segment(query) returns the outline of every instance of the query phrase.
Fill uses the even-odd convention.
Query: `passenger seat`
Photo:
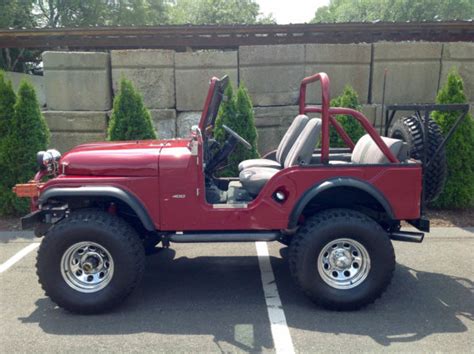
[[[308,122],[288,153],[284,163],[284,168],[286,168],[298,165],[306,165],[310,163],[313,152],[317,145],[319,140],[321,129],[321,119],[317,118],[313,118]],[[256,196],[267,182],[280,170],[278,169],[267,167],[249,167],[240,172],[239,178],[242,185],[252,196]]]
[[[306,125],[309,119],[306,115],[298,115],[293,121],[281,141],[276,152],[276,160],[268,159],[253,159],[245,160],[240,163],[238,167],[240,171],[252,167],[270,167],[276,169],[281,169],[290,150],[298,137]]]

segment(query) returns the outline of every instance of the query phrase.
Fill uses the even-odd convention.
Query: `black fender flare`
[[[146,209],[136,196],[120,188],[111,186],[87,186],[85,187],[71,187],[57,188],[53,187],[43,192],[38,199],[39,204],[44,204],[47,200],[62,197],[109,197],[118,199],[128,205],[136,214],[147,231],[155,231],[155,227],[153,222]]]
[[[288,229],[293,229],[297,226],[299,218],[308,203],[319,194],[330,189],[340,187],[349,187],[361,190],[367,193],[380,203],[389,217],[395,221],[395,217],[392,208],[384,195],[374,186],[362,180],[350,177],[338,177],[329,179],[314,185],[304,192],[293,208],[289,218]]]

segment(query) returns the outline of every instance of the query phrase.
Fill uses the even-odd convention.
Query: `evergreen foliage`
[[[396,22],[417,21],[419,22],[426,21],[468,20],[474,18],[474,2],[471,0],[451,0],[447,1],[431,0],[361,0],[357,1],[351,0],[330,0],[328,5],[319,7],[312,22],[322,22],[326,23],[339,22],[361,22],[384,21]]]
[[[6,152],[7,141],[14,114],[14,108],[16,97],[11,81],[7,81],[3,72],[0,70],[0,171],[2,171],[0,174],[0,211],[4,209],[5,200],[6,200],[8,180],[8,174],[5,172],[8,171],[8,166],[6,162],[7,150]]]
[[[19,88],[18,95],[14,108],[14,114],[6,141],[3,160],[6,168],[2,172],[5,176],[4,184],[2,186],[1,199],[0,203],[1,207],[0,213],[5,214],[13,214],[24,213],[28,210],[29,200],[16,198],[11,189],[15,184],[28,182],[38,170],[36,159],[36,155],[38,151],[47,149],[49,142],[50,134],[44,118],[40,110],[34,87],[28,81],[22,81]]]
[[[334,107],[340,107],[351,108],[357,110],[361,110],[361,105],[359,101],[357,92],[350,86],[346,85],[342,94],[336,98],[332,99],[330,105]],[[358,121],[354,117],[346,115],[339,115],[335,118],[342,126],[355,144],[365,133],[365,131]],[[330,130],[330,147],[346,147],[346,144],[331,125]]]
[[[1,150],[1,145],[8,134],[9,128],[13,119],[14,112],[14,108],[16,97],[12,84],[10,80],[6,80],[4,73],[0,70],[0,138],[2,139],[0,142],[0,148]]]
[[[433,204],[434,207],[447,208],[462,208],[469,207],[474,205],[474,121],[472,115],[468,114],[447,143],[446,148],[448,171],[448,175],[445,187],[442,193]],[[448,75],[447,81],[438,93],[436,103],[440,104],[459,103],[466,103],[467,101],[464,91],[462,78],[454,67]],[[448,132],[459,115],[459,112],[434,112],[432,116],[441,129],[444,134]]]
[[[249,159],[258,158],[259,154],[257,150],[257,130],[255,124],[255,120],[252,103],[247,90],[242,83],[239,87],[235,97],[230,82],[226,89],[224,100],[221,105],[214,130],[214,137],[222,144],[226,140],[227,134],[221,125],[225,125],[232,129],[243,138],[249,142],[252,146],[251,150],[246,149],[242,144],[238,143],[228,159],[228,165],[220,171],[220,175],[224,177],[234,177],[239,175],[238,165],[241,161]]]
[[[122,140],[137,140],[156,139],[156,135],[152,123],[150,113],[144,105],[142,97],[129,80],[122,78],[120,85],[120,90],[118,94],[114,99],[112,116],[109,123],[108,134],[108,139],[113,141]]]

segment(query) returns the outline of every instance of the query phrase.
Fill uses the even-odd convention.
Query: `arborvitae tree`
[[[0,70],[0,171],[2,171],[0,174],[0,211],[5,210],[4,204],[6,203],[6,199],[8,187],[8,175],[7,173],[9,168],[6,162],[7,151],[5,151],[7,144],[7,138],[8,138],[14,114],[14,108],[16,97],[11,81],[6,80],[3,72]]]
[[[18,183],[25,183],[32,179],[39,168],[36,161],[36,152],[47,149],[49,142],[50,134],[44,118],[40,110],[34,87],[28,81],[22,81],[19,88],[17,101],[14,107],[15,110],[9,133],[6,139],[5,158],[5,162],[8,168],[4,171],[7,179],[6,190],[2,195],[3,201],[1,213],[6,214],[13,214],[27,212],[29,201],[25,199],[19,199],[12,193],[11,188]]]
[[[445,187],[442,193],[433,204],[434,207],[447,208],[460,208],[469,207],[474,205],[474,121],[472,115],[468,114],[447,143],[446,148],[448,175]],[[467,101],[464,91],[462,78],[454,67],[448,75],[447,81],[438,93],[436,103],[443,104],[466,103]],[[459,114],[459,112],[434,112],[432,116],[439,126],[445,135],[450,130]]]
[[[331,106],[336,107],[340,107],[351,108],[360,111],[361,105],[359,101],[357,92],[349,85],[346,85],[342,94],[339,96],[331,100]],[[346,115],[337,115],[336,119],[355,143],[365,134],[365,131],[358,121],[354,117]],[[331,125],[330,132],[330,147],[346,147],[346,144]]]
[[[12,84],[10,80],[6,80],[4,72],[0,71],[0,139],[4,139],[7,135],[9,130],[9,127],[13,118],[14,108],[16,97]]]
[[[113,110],[108,130],[108,139],[113,141],[122,140],[137,140],[156,139],[156,134],[152,124],[150,113],[144,105],[142,97],[129,80],[122,79],[120,83],[120,89],[119,94],[114,98]]]
[[[229,84],[225,92],[225,99],[221,106],[216,122],[216,126],[214,135],[218,141],[222,143],[225,141],[227,134],[221,125],[225,124],[246,140],[252,145],[252,149],[248,150],[242,144],[238,143],[235,149],[229,157],[227,162],[228,164],[224,169],[220,171],[220,175],[226,177],[234,177],[239,175],[238,165],[241,161],[249,159],[258,158],[259,156],[257,149],[257,130],[255,125],[255,121],[252,103],[247,91],[243,84],[239,86],[236,98],[233,94],[232,85]]]

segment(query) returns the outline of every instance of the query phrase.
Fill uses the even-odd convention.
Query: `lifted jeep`
[[[228,179],[216,177],[216,172],[238,143],[250,148],[249,143],[228,127],[224,127],[228,134],[227,140],[221,147],[213,138],[214,124],[228,79],[212,78],[199,125],[193,127],[189,138],[181,139],[93,143],[81,145],[62,156],[54,149],[38,153],[39,171],[30,183],[15,186],[16,195],[31,198],[32,212],[21,220],[24,228],[34,228],[37,236],[44,236],[37,258],[37,270],[40,284],[53,301],[69,311],[89,314],[107,310],[121,303],[137,285],[144,271],[146,254],[160,243],[166,248],[173,242],[228,242],[279,241],[290,246],[289,257],[290,271],[296,283],[316,304],[335,310],[355,310],[376,300],[390,284],[395,265],[395,256],[391,240],[422,242],[424,233],[401,231],[400,222],[404,219],[422,231],[429,231],[429,222],[421,217],[423,164],[409,157],[408,145],[401,140],[380,136],[363,114],[352,109],[329,107],[329,78],[324,72],[303,79],[300,87],[299,112],[276,150],[259,159],[242,161],[240,176]],[[338,113],[353,116],[368,133],[355,144],[334,118]],[[321,83],[322,105],[306,105],[306,86],[314,82]],[[329,145],[330,124],[347,144],[347,148],[332,149]],[[309,119],[306,113],[321,117]]]

